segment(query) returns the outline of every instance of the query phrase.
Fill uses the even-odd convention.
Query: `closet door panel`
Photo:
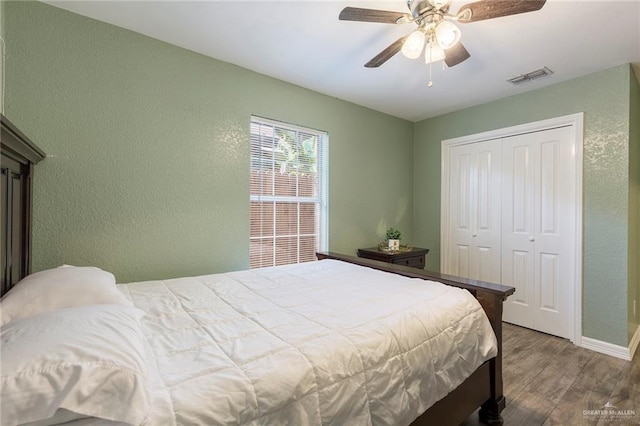
[[[538,268],[540,287],[539,308],[554,313],[558,313],[559,308],[558,303],[559,296],[558,273],[558,262],[559,256],[555,254],[545,253],[541,253],[539,257]]]
[[[500,140],[472,144],[455,146],[450,149],[449,174],[450,185],[449,202],[450,219],[449,224],[449,242],[445,272],[458,276],[498,283],[500,279],[500,187],[501,147]]]
[[[535,247],[532,240],[534,237],[534,169],[532,163],[533,158],[532,146],[533,138],[531,134],[526,134],[503,139],[502,143],[503,155],[502,228],[502,284],[509,285],[516,288],[515,294],[506,301],[504,308],[504,318],[508,318],[510,322],[525,326],[531,326],[528,319],[532,307],[535,303]]]
[[[536,179],[538,183],[535,193],[536,199],[536,248],[537,263],[536,264],[537,308],[551,314],[558,314],[560,309],[559,302],[558,263],[560,255],[557,245],[558,229],[558,210],[559,206],[558,191],[558,152],[560,140],[556,139],[538,138],[536,149],[539,159],[536,170],[537,174]]]
[[[501,250],[500,227],[500,217],[501,177],[500,173],[501,163],[501,140],[491,140],[474,145],[476,167],[473,194],[472,244],[471,267],[472,274],[470,278],[499,283],[501,278],[500,265]]]
[[[572,297],[575,234],[572,224],[575,213],[575,163],[572,158],[571,134],[569,128],[557,128],[503,139],[503,147],[505,183],[503,194],[503,217],[502,240],[503,250],[502,283],[516,287],[516,293],[505,303],[503,320],[562,337],[571,337]]]
[[[533,205],[533,195],[531,192],[533,185],[530,163],[530,148],[527,144],[526,138],[522,137],[512,141],[507,141],[505,148],[509,152],[511,159],[509,163],[505,164],[506,169],[505,178],[511,180],[511,185],[507,200],[512,212],[512,225],[510,231],[512,234],[528,236],[532,231],[531,208]]]
[[[575,246],[576,232],[574,223],[576,199],[574,188],[576,169],[570,128],[564,127],[535,133],[534,145],[537,158],[535,202],[535,230],[536,274],[535,281],[537,309],[534,314],[535,329],[563,337],[572,336],[573,294],[573,287],[575,279]]]
[[[477,247],[475,254],[475,259],[474,259],[477,263],[476,267],[477,269],[476,279],[489,282],[497,282],[494,278],[493,264],[492,260],[495,255],[496,257],[496,250],[490,247]],[[499,252],[497,255],[499,256]]]
[[[456,272],[453,272],[454,275],[464,277],[469,277],[470,272],[469,269],[469,246],[467,245],[456,244],[454,249],[453,270]]]
[[[557,179],[558,173],[558,150],[559,141],[544,142],[540,146],[540,163],[539,167],[540,173],[540,226],[539,233],[549,235],[558,235],[558,211],[559,207],[558,192],[558,183]]]
[[[512,303],[528,307],[531,301],[529,296],[531,292],[530,290],[532,283],[530,277],[531,254],[525,251],[511,250],[511,260],[505,264],[508,271],[508,279],[516,289],[516,293],[512,297]]]
[[[450,195],[450,210],[451,214],[450,227],[451,242],[449,246],[450,253],[448,253],[449,261],[448,273],[458,276],[469,277],[470,270],[469,257],[472,228],[471,224],[472,212],[472,196],[471,191],[473,184],[472,176],[474,172],[472,168],[473,156],[464,146],[452,148],[451,156],[450,179],[451,190]]]

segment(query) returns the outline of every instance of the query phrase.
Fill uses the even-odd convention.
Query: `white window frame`
[[[329,172],[328,163],[328,148],[329,138],[327,132],[252,115],[250,124],[259,124],[276,127],[300,133],[311,134],[318,137],[318,147],[317,172],[319,176],[318,187],[318,196],[314,197],[296,196],[289,196],[259,195],[251,194],[250,188],[250,202],[272,202],[274,206],[273,258],[274,260],[273,265],[264,265],[259,267],[276,266],[276,240],[275,235],[276,219],[276,203],[290,202],[295,203],[312,203],[317,204],[319,208],[318,233],[318,251],[328,251],[328,216],[329,212],[328,205]],[[290,236],[298,238],[298,247],[300,247],[300,237],[307,235],[298,233]],[[250,234],[250,241],[270,238],[268,237],[252,237]],[[295,263],[300,263],[300,251],[298,250]],[[250,148],[250,171],[251,169],[251,150]],[[298,224],[300,219],[298,210]],[[251,145],[251,133],[250,135],[250,147]],[[275,186],[275,179],[272,184]]]

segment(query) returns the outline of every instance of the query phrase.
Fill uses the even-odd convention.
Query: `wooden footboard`
[[[502,425],[501,411],[505,408],[505,399],[503,395],[502,368],[502,316],[503,302],[507,297],[515,292],[515,288],[496,284],[462,278],[414,268],[330,252],[317,253],[317,259],[333,259],[355,264],[409,277],[434,281],[468,290],[479,302],[483,308],[490,322],[498,342],[498,354],[480,367],[464,382],[446,397],[439,401],[415,421],[412,425],[459,425],[480,406],[480,419],[483,423],[495,425]]]

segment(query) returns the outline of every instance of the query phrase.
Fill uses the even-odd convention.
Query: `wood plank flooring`
[[[504,424],[508,426],[529,426],[618,425],[640,425],[640,349],[636,353],[634,359],[629,362],[575,346],[570,341],[505,323],[503,329],[503,373],[504,389],[507,405],[503,412]],[[608,402],[617,408],[609,410],[634,410],[636,415],[603,417],[584,415],[584,410],[601,410]],[[476,412],[464,422],[464,426],[480,426]]]

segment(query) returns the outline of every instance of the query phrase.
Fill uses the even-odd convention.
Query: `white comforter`
[[[142,323],[159,374],[154,385],[154,406],[151,424],[166,425],[321,425],[406,425],[457,386],[486,360],[496,355],[496,339],[480,305],[467,291],[432,282],[406,278],[333,260],[325,260],[305,264],[170,280],[126,284],[119,287],[145,313]]]

